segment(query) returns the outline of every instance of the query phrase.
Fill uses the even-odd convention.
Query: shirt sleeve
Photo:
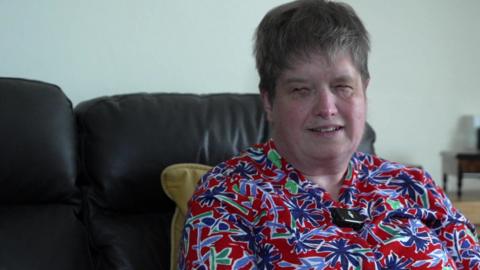
[[[455,262],[459,269],[480,269],[480,247],[477,234],[474,226],[470,223],[466,217],[455,208],[450,200],[443,191],[433,180],[429,174],[425,172],[425,185],[428,204],[428,208],[437,213],[439,223],[436,231],[441,241],[451,257]]]
[[[252,198],[240,192],[241,188],[235,176],[226,176],[226,170],[215,168],[202,178],[202,182],[197,189],[189,204],[189,212],[186,218],[182,240],[179,264],[179,269],[255,269],[255,257],[254,253],[255,243],[254,227],[252,223],[255,212],[252,208]]]

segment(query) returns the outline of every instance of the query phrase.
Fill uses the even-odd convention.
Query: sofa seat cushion
[[[78,221],[75,208],[69,205],[53,204],[40,204],[36,205],[0,205],[0,270],[15,269],[83,270],[88,270],[93,269],[93,263],[89,255],[88,238],[85,229]]]

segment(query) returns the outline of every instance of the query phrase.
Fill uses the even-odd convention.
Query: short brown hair
[[[353,62],[364,80],[369,79],[368,62],[368,55],[370,48],[369,35],[362,22],[353,9],[348,4],[321,0],[299,0],[281,5],[269,11],[262,20],[257,28],[255,35],[254,53],[256,60],[256,64],[260,79],[259,87],[261,91],[266,91],[271,101],[275,95],[276,80],[281,73],[292,65],[293,61],[303,58],[308,58],[309,54],[316,52],[320,52],[331,58],[338,50],[345,50],[350,53]]]

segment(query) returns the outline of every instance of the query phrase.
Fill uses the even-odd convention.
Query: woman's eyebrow
[[[290,78],[286,78],[283,83],[304,83],[308,81],[307,79],[299,77],[288,77]]]
[[[354,79],[352,76],[348,75],[341,75],[339,76],[334,78],[333,81],[336,82],[353,82],[354,80]]]

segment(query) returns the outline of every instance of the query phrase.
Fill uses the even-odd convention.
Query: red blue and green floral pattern
[[[354,269],[480,269],[480,248],[474,228],[465,217],[454,208],[450,201],[427,173],[420,169],[405,166],[362,153],[354,153],[341,188],[339,200],[335,201],[322,189],[316,186],[282,158],[275,149],[274,143],[271,139],[265,144],[252,147],[241,155],[218,165],[203,177],[190,203],[182,241],[179,268],[184,269]],[[367,219],[360,230],[335,226],[329,210],[333,207],[354,209]]]

